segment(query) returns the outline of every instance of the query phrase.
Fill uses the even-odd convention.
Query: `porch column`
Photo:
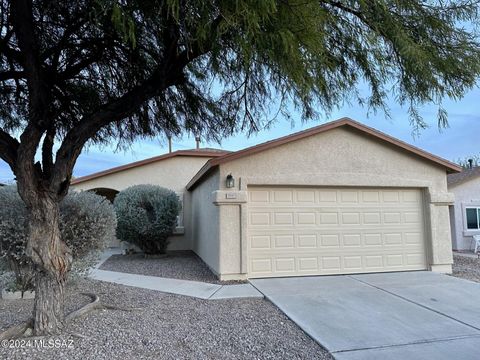
[[[213,193],[213,203],[219,207],[219,220],[220,258],[220,279],[224,280],[245,279],[247,272],[247,261],[246,257],[247,247],[246,237],[247,223],[247,212],[246,208],[247,198],[247,191],[232,189],[230,190],[218,190]]]

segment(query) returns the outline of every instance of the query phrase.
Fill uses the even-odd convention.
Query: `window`
[[[480,230],[480,207],[475,207],[473,208],[466,208],[466,213],[467,229],[470,230]]]

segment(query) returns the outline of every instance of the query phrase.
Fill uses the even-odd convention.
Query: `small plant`
[[[60,205],[60,230],[62,238],[72,252],[73,260],[72,270],[74,274],[84,274],[95,262],[98,253],[104,248],[106,243],[115,235],[116,217],[112,204],[101,196],[88,192],[73,192],[66,196]],[[32,263],[25,253],[28,234],[27,212],[23,202],[18,194],[15,186],[5,186],[0,189],[0,239],[0,256],[3,265],[15,274],[15,286],[9,284],[9,288],[14,288],[23,292],[34,289],[34,276]]]
[[[173,233],[176,224],[176,220],[181,208],[180,202],[177,195],[173,191],[154,185],[136,185],[128,188],[120,192],[115,199],[114,204],[117,215],[117,238],[124,241],[137,245],[145,254],[161,254],[165,253],[168,245],[168,237]]]

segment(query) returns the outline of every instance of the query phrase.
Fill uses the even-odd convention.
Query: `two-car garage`
[[[280,187],[256,187],[248,191],[248,243],[249,277],[263,277],[317,275],[426,269],[424,212],[422,190],[412,189]]]
[[[452,257],[449,207],[453,202],[453,195],[448,193],[447,174],[460,171],[457,165],[349,119],[343,119],[209,160],[188,185],[194,205],[193,228],[193,249],[222,280],[269,277],[278,277],[424,270],[451,272]]]

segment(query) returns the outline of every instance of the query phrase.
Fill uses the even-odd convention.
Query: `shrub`
[[[107,243],[111,241],[115,236],[116,218],[115,211],[112,204],[103,197],[92,192],[72,192],[61,202],[60,209],[60,229],[63,239],[72,251],[72,255],[74,259],[80,259],[85,257],[93,251],[97,252],[104,249]]]
[[[29,259],[25,254],[25,250],[27,239],[27,231],[28,227],[27,212],[25,206],[17,192],[16,186],[6,186],[0,188],[0,226],[0,254],[2,261],[15,275],[15,282],[17,287],[23,291],[29,290],[33,288],[33,276],[32,265]],[[9,288],[14,288],[14,286],[9,285]]]
[[[181,206],[178,197],[173,191],[154,185],[137,185],[128,188],[118,193],[115,199],[114,204],[117,216],[117,239],[137,245],[145,254],[160,254],[165,253],[168,243],[168,237],[173,233]]]
[[[60,204],[60,230],[62,238],[71,250],[73,258],[72,270],[73,274],[83,275],[93,266],[98,259],[100,253],[115,236],[116,220],[115,210],[112,204],[105,198],[92,192],[87,192],[70,192]]]
[[[74,273],[83,273],[94,264],[96,256],[114,235],[116,223],[115,213],[112,204],[101,196],[88,192],[72,192],[66,196],[60,205],[60,230],[62,238],[72,251],[73,261],[72,269]],[[7,186],[0,188],[0,239],[0,255],[8,265],[9,269],[15,273],[17,286],[23,291],[28,290],[34,287],[32,265],[25,252],[28,225],[27,212],[23,202],[18,194],[15,186]]]

